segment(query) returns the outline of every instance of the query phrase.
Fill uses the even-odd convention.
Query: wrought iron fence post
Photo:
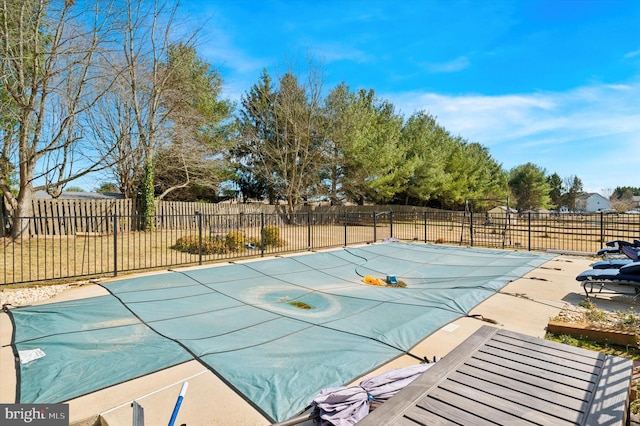
[[[531,226],[531,211],[529,211],[528,214],[528,251],[531,251],[531,233],[532,235]]]
[[[377,213],[374,209],[373,214],[373,228],[374,226],[373,233],[373,242],[375,243],[377,240]]]
[[[198,219],[198,237],[199,255],[199,259],[198,264],[202,266],[203,248],[203,223],[202,212],[196,210],[196,214]]]
[[[308,239],[307,249],[310,250],[312,249],[311,244],[311,213],[309,210],[307,213],[307,241]]]
[[[423,222],[424,226],[424,243],[427,243],[427,213],[425,210],[423,213],[424,218]]]
[[[114,213],[113,217],[113,221],[114,249],[113,253],[114,259],[114,276],[115,278],[118,274],[118,264],[117,259],[118,253],[117,234],[118,234],[117,230],[118,220],[117,213]]]
[[[474,213],[472,209],[470,212],[470,244],[472,248],[474,245],[474,231],[473,227],[474,223],[474,219],[473,217]],[[504,234],[503,236],[503,245],[504,243]]]
[[[344,215],[344,246],[347,246],[347,226],[348,214],[345,210]]]
[[[393,211],[391,211],[389,212],[390,228],[390,238],[393,238]]]
[[[604,238],[605,240],[604,233],[604,212],[602,211],[600,211],[600,243],[601,245],[604,244]]]
[[[261,257],[264,257],[264,242],[265,222],[265,217],[264,212],[261,212],[261,227],[260,236],[261,240],[260,241],[261,253]]]

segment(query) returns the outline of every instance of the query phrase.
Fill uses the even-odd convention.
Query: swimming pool
[[[19,366],[18,403],[58,403],[196,358],[226,382],[268,418],[278,422],[303,410],[321,389],[345,384],[404,354],[410,354],[416,344],[446,324],[468,314],[479,303],[499,291],[503,286],[554,257],[548,254],[395,242],[184,270],[119,280],[104,284],[110,295],[10,310],[15,327],[13,344],[16,351],[40,349],[47,355]],[[363,283],[365,275],[383,279],[392,274],[405,286],[374,286]]]

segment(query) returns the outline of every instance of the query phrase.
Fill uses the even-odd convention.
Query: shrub
[[[229,250],[224,240],[213,238],[203,238],[202,243],[202,251],[203,255],[220,254],[225,254],[229,252]],[[199,243],[198,236],[187,236],[178,238],[175,244],[171,248],[176,250],[193,254],[199,254]]]
[[[193,254],[199,253],[198,242],[198,236],[184,236],[186,237],[181,237],[177,239],[175,244],[170,248],[172,249]]]
[[[619,311],[615,312],[616,318],[617,327],[624,330],[636,331],[640,323],[640,318],[633,308],[628,308],[627,311]]]
[[[209,255],[212,254],[225,254],[229,252],[228,247],[223,240],[214,238],[208,238],[203,240],[203,254]]]
[[[262,242],[265,247],[280,247],[284,245],[284,241],[280,237],[279,232],[279,228],[276,226],[267,226],[263,228],[262,237]]]
[[[586,320],[592,322],[604,322],[607,318],[607,312],[600,308],[594,307],[592,308],[587,310],[585,313]]]
[[[230,251],[239,251],[243,249],[245,244],[245,237],[243,232],[237,231],[233,231],[228,233],[225,239],[226,245]]]
[[[254,238],[246,239],[244,233],[239,231],[233,231],[228,233],[225,237],[217,237],[203,238],[202,243],[202,252],[204,255],[219,254],[225,254],[245,250],[245,248],[251,248],[260,247],[261,241]],[[193,235],[178,238],[175,243],[171,248],[176,250],[193,254],[199,254],[199,241],[197,235]],[[280,247],[285,245],[285,241],[279,238],[279,228],[275,226],[268,226],[264,228],[262,242],[264,247]]]

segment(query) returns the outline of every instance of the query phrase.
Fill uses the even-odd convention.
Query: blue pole
[[[187,390],[188,386],[188,382],[184,382],[183,384],[177,400],[170,420],[168,426],[174,426],[175,421],[177,417],[182,401],[183,400]]]

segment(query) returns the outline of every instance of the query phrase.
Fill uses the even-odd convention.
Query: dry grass
[[[192,265],[200,263],[200,256],[179,251],[171,248],[180,237],[199,234],[191,230],[163,230],[159,231],[120,233],[116,235],[82,234],[74,236],[36,237],[15,242],[5,239],[0,248],[0,284],[32,284],[41,282],[54,283],[64,282],[83,277],[113,276],[115,272],[149,270],[182,265]],[[270,248],[264,251],[247,247],[225,254],[202,255],[202,263],[210,263],[242,258],[255,257],[320,248],[336,247],[373,241],[373,232],[369,228],[358,226],[345,227],[341,226],[316,226],[309,229],[305,226],[280,226],[280,236],[284,241],[284,246]],[[260,235],[260,228],[245,228],[241,230],[248,237]],[[388,237],[388,230],[377,229],[377,240]],[[205,234],[203,238],[216,238],[214,234]]]
[[[470,226],[456,221],[432,219],[425,221],[419,215],[410,220],[379,221],[374,229],[372,221],[359,225],[282,225],[278,227],[285,245],[264,251],[248,248],[225,254],[202,256],[202,263],[217,262],[234,259],[351,245],[383,240],[392,236],[400,240],[445,243],[524,250],[545,251],[549,249],[566,251],[594,253],[603,246],[600,236],[602,230],[599,223],[584,220],[578,217],[562,217],[552,220],[515,220],[505,234],[504,222],[496,221],[488,225],[474,224],[472,242]],[[56,282],[69,281],[81,277],[112,276],[115,272],[136,271],[199,264],[199,255],[181,252],[171,248],[179,238],[198,234],[195,229],[167,229],[147,232],[121,232],[117,234],[101,234],[79,233],[73,236],[38,236],[16,242],[6,238],[0,248],[0,284]],[[230,231],[243,231],[247,240],[260,238],[260,226],[254,226],[217,231],[205,231],[202,237],[223,237]],[[619,230],[609,223],[605,235],[624,235],[629,232],[628,224]]]

